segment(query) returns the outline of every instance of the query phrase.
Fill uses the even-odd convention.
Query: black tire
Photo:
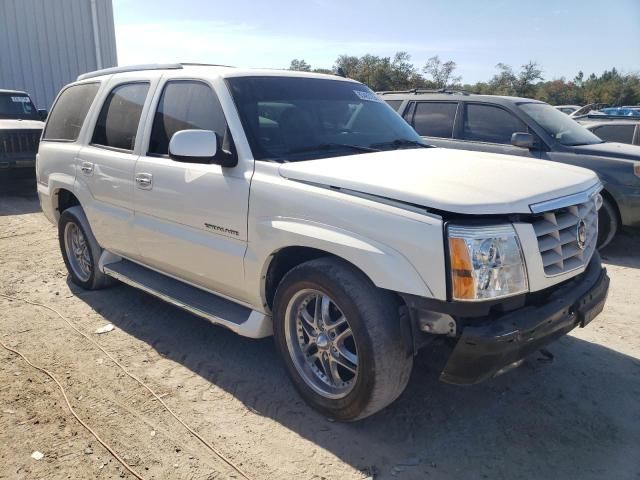
[[[114,280],[103,273],[97,268],[100,257],[103,251],[96,240],[90,228],[89,223],[84,212],[80,206],[74,206],[63,211],[58,222],[58,234],[60,247],[64,261],[73,283],[87,290],[95,290],[104,288],[113,284]],[[68,255],[65,243],[65,232],[69,224],[75,225],[83,235],[88,247],[90,272],[88,278],[83,279],[75,272]]]
[[[617,210],[614,204],[605,197],[603,199],[603,203],[598,213],[598,235],[597,246],[599,249],[603,248],[609,244],[616,234],[619,228],[619,219]]]
[[[363,273],[341,259],[327,257],[306,262],[289,271],[278,286],[274,301],[274,336],[288,373],[295,387],[306,402],[324,414],[341,421],[355,421],[373,414],[390,404],[402,393],[408,382],[413,363],[413,356],[404,339],[398,304],[392,293],[377,288]],[[285,331],[285,317],[289,303],[297,293],[308,289],[317,290],[330,296],[348,320],[357,350],[358,368],[352,389],[342,398],[327,398],[310,387],[295,367],[287,343]]]

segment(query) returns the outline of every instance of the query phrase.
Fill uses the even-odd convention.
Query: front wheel
[[[338,420],[351,421],[366,417],[380,410],[395,400],[406,387],[413,363],[412,356],[402,336],[401,321],[397,302],[391,293],[377,289],[364,274],[343,261],[335,258],[321,258],[301,264],[290,271],[278,286],[274,302],[274,335],[289,375],[300,394],[311,406]]]

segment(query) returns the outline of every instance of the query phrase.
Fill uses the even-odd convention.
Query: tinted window
[[[383,100],[364,85],[348,81],[311,78],[270,76],[266,77],[237,77],[226,79],[256,160],[294,161],[331,156],[342,156],[360,154],[373,150],[407,148],[422,148],[426,146],[412,128],[386,105]]]
[[[168,155],[168,143],[175,132],[188,129],[201,129],[215,131],[222,139],[226,131],[226,121],[218,98],[210,87],[203,83],[195,81],[173,81],[166,84],[163,90],[154,118],[149,147],[149,154]]]
[[[416,106],[412,125],[419,135],[446,138],[452,137],[457,105],[455,102],[418,102]]]
[[[385,100],[386,103],[392,108],[396,111],[397,111],[400,106],[403,102],[403,100]]]
[[[127,150],[133,150],[141,114],[144,103],[149,87],[149,83],[133,83],[116,86],[108,95],[99,114],[92,139],[93,144]]]
[[[463,139],[468,140],[492,143],[511,144],[511,137],[514,132],[528,132],[526,125],[510,113],[500,108],[487,105],[471,104],[467,104],[463,130]],[[554,109],[558,114],[565,115],[560,112]]]
[[[87,114],[100,86],[98,83],[85,83],[71,86],[63,91],[58,98],[49,116],[43,138],[45,140],[54,140],[73,141],[77,140],[80,131]]]
[[[595,128],[591,131],[594,133],[601,139],[607,142],[618,142],[631,144],[633,141],[633,137],[635,126],[636,125],[631,124],[627,125],[606,125]]]
[[[550,135],[553,139],[563,145],[571,146],[603,143],[598,137],[571,118],[549,105],[544,103],[537,102],[517,104],[519,108]]]
[[[17,119],[27,119],[38,120],[40,119],[37,111],[29,96],[21,93],[0,93],[0,119],[4,118]]]

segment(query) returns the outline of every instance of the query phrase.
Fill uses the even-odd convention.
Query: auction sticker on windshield
[[[14,96],[10,98],[15,103],[29,103],[30,101],[28,97],[20,96]]]
[[[353,90],[356,95],[362,100],[379,102],[383,102],[382,101],[375,93],[367,91],[357,90]]]

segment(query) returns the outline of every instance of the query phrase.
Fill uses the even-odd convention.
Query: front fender
[[[302,219],[278,217],[259,221],[255,227],[259,242],[249,244],[245,259],[246,279],[260,279],[260,284],[251,290],[262,292],[260,302],[265,305],[264,283],[269,265],[275,253],[286,247],[307,247],[321,250],[339,257],[351,263],[364,272],[377,287],[424,297],[433,297],[433,293],[410,262],[399,252],[388,246],[343,229]]]

